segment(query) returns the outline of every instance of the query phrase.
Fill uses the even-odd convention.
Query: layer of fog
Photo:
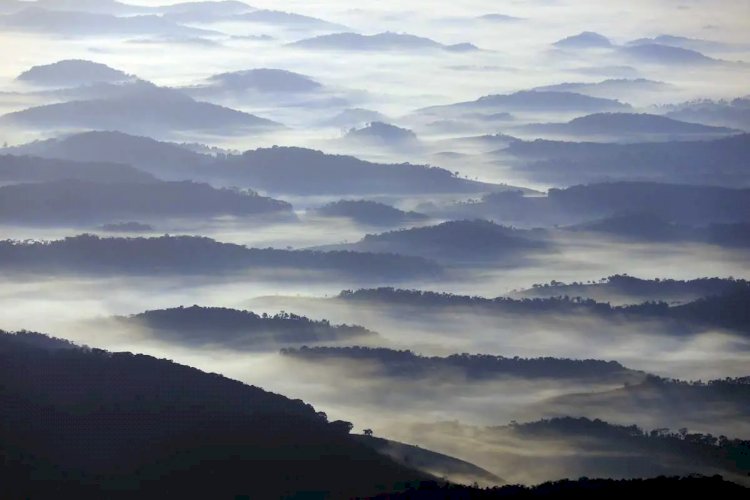
[[[410,114],[419,107],[472,100],[487,94],[508,92],[564,82],[643,77],[673,84],[668,93],[624,94],[620,98],[646,112],[656,105],[701,98],[731,98],[747,94],[747,67],[738,65],[704,68],[637,64],[607,52],[574,52],[551,49],[554,41],[587,29],[599,32],[619,43],[645,36],[668,33],[731,43],[746,43],[749,9],[746,1],[722,2],[721,9],[706,0],[683,2],[517,2],[505,4],[480,0],[441,6],[440,16],[433,16],[420,1],[387,1],[358,8],[334,1],[290,1],[282,8],[345,24],[366,33],[405,31],[446,43],[472,42],[485,51],[467,54],[318,52],[291,48],[284,44],[315,34],[238,23],[210,25],[227,33],[198,44],[183,40],[84,38],[59,38],[0,32],[0,51],[12,55],[0,67],[0,114],[50,101],[13,79],[31,66],[72,58],[96,60],[161,85],[179,87],[199,84],[212,74],[262,67],[282,68],[309,75],[324,84],[330,96],[344,100],[332,106],[282,106],[239,98],[223,103],[285,124],[290,128],[271,134],[216,136],[196,132],[176,134],[174,139],[201,142],[239,150],[278,144],[315,147],[385,161],[436,162],[471,178],[529,186],[523,175],[481,162],[481,158],[435,159],[436,146],[429,144],[452,135],[433,130]],[[371,427],[379,434],[432,447],[478,463],[511,480],[533,481],[563,475],[564,471],[546,463],[536,475],[525,476],[474,441],[451,442],[410,430],[408,424],[453,419],[476,425],[494,425],[543,417],[546,399],[601,387],[550,382],[506,381],[482,384],[454,383],[444,385],[396,384],[392,379],[342,376],[340,371],[293,364],[273,352],[252,353],[164,344],[147,332],[95,329],[90,320],[182,305],[223,306],[273,313],[284,310],[338,323],[357,323],[381,333],[384,345],[436,355],[468,352],[515,356],[551,356],[616,360],[631,368],[687,379],[747,375],[750,343],[722,331],[708,331],[684,337],[665,335],[657,323],[613,324],[597,318],[528,318],[485,316],[456,311],[410,316],[387,310],[345,306],[324,298],[365,284],[294,274],[285,279],[262,276],[183,278],[4,278],[0,293],[0,328],[37,330],[98,347],[148,353],[223,374],[312,403],[331,417],[352,420],[358,429]],[[493,297],[549,280],[584,281],[623,272],[644,278],[722,276],[750,278],[748,254],[700,245],[646,245],[575,239],[561,241],[561,251],[519,267],[452,271],[444,282],[401,282],[398,286]],[[297,248],[355,241],[371,230],[347,222],[303,218],[303,222],[254,227],[235,220],[165,221],[155,229],[158,233],[198,234],[255,247]],[[315,125],[347,107],[366,107],[393,117],[395,124],[415,129],[427,146],[415,150],[351,147],[340,140],[345,130]],[[38,228],[0,226],[3,238],[53,239],[96,228]],[[0,130],[0,142],[18,144],[57,133],[11,128]],[[461,135],[507,132],[511,125],[473,123]],[[476,16],[501,10],[522,20],[501,24],[475,21]],[[560,121],[573,116],[553,113],[519,115],[519,122]],[[707,54],[720,59],[750,61],[750,52],[739,50]],[[665,424],[646,415],[618,415],[622,423]],[[523,444],[535,459],[550,452],[549,442],[538,448]],[[291,199],[298,209],[332,200]],[[277,1],[251,1],[257,7],[279,8]],[[569,458],[567,445],[561,442],[555,457]],[[725,433],[747,434],[747,427],[731,427]],[[273,40],[240,38],[271,33]],[[405,209],[418,201],[394,199]],[[617,410],[598,416],[617,420]],[[518,442],[500,444],[518,450]]]
[[[604,67],[602,79],[608,77],[606,67],[629,65],[609,55],[594,52],[568,53],[549,49],[554,41],[583,30],[596,30],[619,42],[662,32],[730,42],[741,41],[743,1],[712,12],[713,21],[693,14],[704,6],[700,2],[684,10],[672,2],[648,7],[649,17],[623,3],[617,23],[613,23],[613,7],[593,4],[536,3],[532,6],[516,4],[507,6],[510,13],[524,19],[520,22],[499,24],[478,21],[472,18],[498,10],[492,2],[470,2],[435,18],[415,5],[400,3],[393,12],[382,4],[354,10],[331,1],[285,5],[284,9],[318,16],[371,33],[391,29],[431,37],[443,43],[459,43],[470,33],[470,42],[488,50],[464,54],[395,52],[382,54],[339,52],[332,58],[330,53],[289,48],[283,44],[307,34],[276,30],[272,41],[245,40],[235,36],[257,34],[259,27],[246,23],[219,27],[235,37],[219,37],[216,45],[138,44],[109,39],[74,38],[61,40],[11,32],[0,36],[0,47],[13,48],[14,58],[2,65],[0,76],[4,90],[27,91],[11,79],[31,66],[66,58],[82,58],[103,62],[161,85],[180,86],[195,84],[216,73],[260,67],[277,67],[310,75],[331,89],[338,89],[351,99],[350,107],[367,107],[400,118],[419,107],[474,99],[482,95],[507,92],[568,81],[597,81],[586,73],[590,67]],[[747,93],[744,84],[747,69],[740,67],[680,68],[635,64],[639,76],[674,84],[674,88],[654,102],[638,102],[638,96],[621,96],[637,105],[662,104],[701,97],[735,97]],[[240,108],[287,124],[292,128],[279,134],[225,138],[195,134],[184,138],[243,149],[276,143],[333,147],[343,131],[333,129],[311,130],[309,125],[341,110],[298,107],[279,107],[271,101],[266,107],[236,105]],[[3,139],[16,144],[39,134],[16,130],[3,130]],[[12,96],[5,96],[2,112],[16,110],[29,104],[25,96],[15,105]],[[420,160],[410,154],[375,151],[359,153],[402,159]],[[750,58],[744,53],[732,53],[732,59]],[[423,86],[424,76],[429,74],[430,86]],[[722,30],[708,29],[708,24],[720,25]],[[566,23],[557,22],[563,12]],[[485,132],[499,131],[489,125]]]

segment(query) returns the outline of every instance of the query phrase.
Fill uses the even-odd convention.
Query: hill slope
[[[440,275],[440,267],[426,259],[389,254],[374,254],[350,252],[318,252],[306,250],[289,250],[248,248],[240,245],[217,242],[209,238],[185,236],[164,236],[156,238],[100,238],[89,234],[48,242],[37,242],[0,241],[0,270],[9,273],[136,275],[243,275],[249,273],[276,273],[289,279],[288,270],[325,273],[326,278],[333,276],[376,280],[400,280],[410,277]]]
[[[0,392],[0,447],[6,460],[0,462],[3,480],[0,490],[6,497],[45,497],[62,495],[71,498],[125,498],[137,491],[139,496],[226,498],[241,495],[272,498],[327,492],[338,497],[372,494],[403,486],[404,482],[425,476],[398,465],[348,436],[350,424],[340,421],[329,423],[309,405],[216,375],[148,356],[77,348],[60,343],[46,349],[43,342],[23,341],[28,334],[11,335],[0,332],[0,378],[5,381]]]
[[[245,349],[281,345],[344,341],[363,342],[377,338],[377,334],[362,327],[350,325],[333,325],[327,321],[315,321],[303,316],[287,313],[281,313],[270,316],[266,314],[260,315],[247,311],[226,308],[193,306],[149,311],[126,317],[116,317],[115,321],[120,324],[146,330],[160,339],[196,346],[207,345],[220,345],[237,349]]]

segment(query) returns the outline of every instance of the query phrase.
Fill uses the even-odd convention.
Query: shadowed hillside
[[[248,248],[240,245],[218,242],[206,237],[166,236],[154,238],[101,238],[91,235],[82,235],[49,242],[21,242],[5,240],[0,242],[0,269],[5,273],[60,274],[80,273],[98,275],[241,275],[252,272],[275,272],[283,276],[283,270],[319,271],[329,276],[366,278],[378,281],[410,277],[439,275],[441,268],[426,259],[388,254],[373,254],[350,252],[322,252]]]
[[[156,181],[153,176],[145,172],[121,163],[111,163],[94,160],[90,161],[85,160],[77,161],[50,159],[26,156],[0,155],[0,184],[59,181],[67,179],[96,182],[138,182],[142,183]]]
[[[376,333],[359,326],[351,325],[333,325],[326,320],[316,321],[303,316],[283,312],[275,315],[263,314],[259,315],[252,312],[226,308],[193,306],[149,311],[126,317],[115,317],[115,321],[122,325],[139,329],[144,329],[159,339],[195,346],[217,345],[239,349],[248,349],[281,345],[344,341],[365,342],[378,338]]]
[[[625,368],[620,363],[597,360],[581,360],[550,358],[509,358],[500,356],[484,355],[457,354],[445,357],[432,357],[422,356],[410,351],[399,351],[383,348],[347,347],[303,347],[299,349],[286,349],[282,351],[284,355],[310,362],[323,364],[352,362],[356,364],[369,363],[383,376],[410,379],[454,377],[477,381],[517,377],[528,379],[544,378],[557,379],[591,379],[610,382],[615,381],[623,382],[641,380],[646,374]]]
[[[392,252],[407,255],[412,255],[441,260],[461,262],[501,262],[523,258],[533,253],[551,250],[551,244],[546,241],[544,231],[526,231],[497,225],[488,221],[472,220],[446,222],[438,225],[398,230],[379,234],[368,234],[359,242],[342,247],[352,250],[375,252]]]
[[[0,443],[5,460],[0,462],[1,475],[14,479],[0,483],[0,493],[8,498],[63,496],[69,498],[115,498],[173,496],[225,498],[240,495],[265,498],[298,497],[306,492],[319,497],[323,492],[338,497],[372,494],[400,487],[407,481],[423,479],[424,475],[400,466],[349,436],[350,422],[327,422],[326,416],[299,400],[292,400],[223,377],[148,356],[56,345],[49,349],[41,343],[24,341],[27,334],[0,334],[0,373],[5,381],[0,392]]]
[[[103,183],[75,180],[45,183],[23,184],[0,187],[0,220],[14,222],[37,223],[68,223],[105,222],[113,219],[174,217],[178,218],[209,217],[228,215],[241,217],[262,216],[293,219],[292,206],[285,202],[262,196],[252,191],[242,191],[235,189],[216,189],[206,184],[189,182]]]

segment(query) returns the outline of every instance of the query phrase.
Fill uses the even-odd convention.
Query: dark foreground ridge
[[[326,415],[300,400],[293,400],[224,377],[149,356],[84,348],[39,334],[0,332],[0,476],[0,498],[238,498],[345,498],[371,495],[404,487],[409,482],[430,477],[394,462],[349,435],[352,425],[343,421],[328,422]]]
[[[623,480],[582,478],[577,480],[563,480],[530,487],[516,485],[485,489],[450,484],[424,483],[420,488],[398,493],[376,496],[376,500],[414,500],[431,499],[449,500],[480,499],[525,499],[529,498],[580,499],[632,498],[646,497],[667,498],[678,498],[683,497],[737,499],[747,498],[750,490],[734,483],[726,481],[719,475],[709,477],[702,476],[676,477],[661,477],[646,479],[633,479]]]

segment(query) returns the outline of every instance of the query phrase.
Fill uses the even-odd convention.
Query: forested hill
[[[483,354],[455,354],[445,357],[423,356],[408,350],[401,351],[384,348],[350,347],[303,347],[299,349],[285,349],[281,352],[289,357],[307,361],[329,364],[337,361],[357,365],[364,363],[374,364],[383,375],[413,379],[441,376],[459,375],[469,380],[488,380],[504,377],[566,379],[591,379],[601,381],[635,382],[644,380],[645,374],[625,367],[618,362],[589,359],[582,360],[546,357],[542,358],[513,358]]]
[[[246,349],[278,344],[294,344],[342,341],[364,341],[378,339],[377,334],[360,326],[352,325],[335,325],[326,320],[315,320],[291,313],[283,312],[273,315],[265,313],[261,315],[249,311],[216,307],[202,307],[195,305],[190,307],[180,307],[147,311],[131,316],[114,318],[118,323],[144,329],[161,339],[195,346],[220,345],[237,349]]]
[[[395,463],[350,437],[351,423],[340,421],[330,422],[310,405],[217,375],[149,356],[82,348],[36,334],[0,332],[0,452],[0,477],[14,477],[14,481],[0,481],[0,498],[234,498],[240,495],[252,498],[287,498],[306,492],[313,498],[371,495],[403,486],[406,481],[425,479],[425,475]]]

